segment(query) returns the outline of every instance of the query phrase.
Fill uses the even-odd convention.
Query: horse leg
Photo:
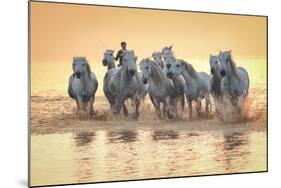
[[[76,100],[77,108],[77,112],[78,114],[80,110],[80,106],[78,100]]]
[[[149,96],[154,107],[156,112],[156,114],[159,119],[161,119],[160,103],[160,102],[155,100],[153,96],[149,95]]]
[[[83,104],[83,100],[82,97],[78,95],[77,97],[78,103],[79,109],[78,107],[79,111],[78,109],[79,117],[80,120],[81,118],[81,116],[83,112],[83,106],[84,108]]]
[[[205,104],[205,110],[207,114],[209,113],[211,106],[210,100],[210,96],[206,96],[205,98],[205,102],[206,106]]]
[[[120,101],[116,99],[115,100],[114,104],[112,104],[112,108],[113,112],[112,110],[114,116],[115,116],[120,113],[121,109],[122,106]]]
[[[95,100],[95,96],[92,96],[89,101],[89,112],[90,118],[92,118],[94,111],[93,105]]]
[[[173,118],[172,117],[171,113],[170,115],[171,111],[171,106],[174,106],[173,101],[174,100],[169,97],[168,96],[163,104],[163,112],[165,120],[168,116],[169,119]]]
[[[161,113],[160,106],[160,102],[156,100],[157,101],[153,101],[155,102],[155,106],[156,114],[159,119],[161,119]],[[163,106],[163,108],[164,108],[164,107]]]
[[[201,114],[202,116],[201,111],[201,97],[198,97],[197,99],[197,103],[196,108],[199,119],[200,118],[202,117]]]
[[[185,98],[184,94],[180,96],[180,100],[182,109],[182,111],[184,111],[185,105]]]
[[[127,108],[125,104],[125,101],[122,103],[123,113],[126,118],[128,116],[128,112]]]
[[[192,120],[192,100],[191,99],[187,99],[188,103],[189,113],[189,120]]]
[[[175,118],[175,117],[178,118],[178,111],[177,107],[179,106],[177,106],[179,99],[178,101],[178,97],[177,97],[170,99],[170,105],[169,103],[170,108],[167,112],[169,120],[170,119]]]
[[[139,112],[140,100],[139,98],[136,98],[134,104],[135,102],[135,114],[134,112],[132,116],[133,118],[133,119],[137,120],[139,116]]]
[[[166,119],[168,114],[167,105],[164,101],[163,106],[163,118]]]
[[[238,97],[232,97],[231,101],[234,109],[236,113],[237,110],[238,114],[242,113],[240,112],[242,111],[238,101]]]

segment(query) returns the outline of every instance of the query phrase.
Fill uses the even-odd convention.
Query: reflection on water
[[[179,135],[178,132],[173,131],[169,130],[170,131],[156,130],[158,131],[153,131],[153,135],[152,136],[154,141],[169,139],[177,139]]]
[[[93,132],[76,132],[61,134],[32,135],[31,168],[32,185],[73,183],[84,182],[94,182],[118,180],[165,177],[198,175],[223,173],[240,172],[259,171],[266,170],[266,133],[257,131],[245,132],[219,131],[208,132],[204,131],[198,132],[191,132],[187,130],[146,130],[140,128],[132,130],[100,130]]]
[[[249,141],[248,134],[240,133],[233,133],[229,134],[229,133],[223,135],[223,143],[219,144],[216,147],[220,150],[219,155],[217,155],[215,159],[218,163],[223,162],[224,167],[227,171],[232,172],[236,172],[240,167],[238,166],[246,166],[248,161],[248,155],[250,155]]]
[[[77,133],[73,135],[73,139],[74,139],[77,146],[86,146],[88,145],[93,141],[95,134],[94,132],[80,132],[78,133]]]
[[[129,130],[125,131],[127,130],[123,131],[115,131],[109,132],[107,133],[108,139],[109,142],[112,143],[116,143],[131,142],[135,142],[137,139],[137,133],[133,131],[127,131]]]

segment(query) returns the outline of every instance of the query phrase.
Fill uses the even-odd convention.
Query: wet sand
[[[43,134],[84,130],[90,131],[93,130],[120,129],[134,129],[138,128],[147,129],[155,129],[159,128],[164,129],[166,128],[180,130],[184,129],[188,130],[209,131],[213,130],[214,131],[218,130],[223,131],[240,130],[247,130],[266,131],[266,104],[263,102],[256,103],[249,107],[248,117],[241,121],[234,123],[226,123],[220,120],[214,111],[214,103],[213,106],[213,112],[209,116],[202,119],[198,118],[196,113],[194,112],[192,120],[189,120],[187,107],[183,112],[180,112],[181,116],[180,119],[174,120],[159,120],[156,116],[151,102],[147,99],[143,101],[140,107],[140,116],[138,121],[134,120],[130,117],[126,118],[121,114],[116,117],[114,117],[109,109],[109,105],[105,97],[99,96],[97,97],[94,105],[95,109],[95,116],[91,119],[85,114],[81,116],[76,111],[76,104],[73,100],[66,96],[54,96],[50,97],[36,96],[31,96],[31,134]],[[129,110],[132,112],[131,106],[128,102]]]

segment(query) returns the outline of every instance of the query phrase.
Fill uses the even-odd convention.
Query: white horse
[[[114,55],[114,51],[112,50],[106,50],[103,55],[103,58],[102,62],[105,67],[106,65],[108,70],[115,68],[116,68],[114,56],[113,53]]]
[[[220,72],[222,77],[223,77],[221,81],[221,86],[220,88],[223,95],[223,96],[230,97],[230,98],[233,103],[233,105],[238,107],[238,111],[240,111],[240,107],[238,105],[238,99],[242,97],[243,98],[244,98],[248,95],[249,85],[250,83],[248,73],[243,67],[236,67],[236,65],[232,58],[231,51],[227,51],[223,52],[220,51],[219,55],[219,59],[221,68]]]
[[[148,58],[146,58],[141,60],[140,64],[140,68],[142,73],[142,80],[144,84],[148,83],[148,90],[149,96],[153,105],[154,105],[158,118],[162,118],[161,117],[160,103],[163,103],[163,112],[164,118],[169,117],[170,119],[170,112],[172,112],[171,106],[170,103],[172,100],[171,98],[173,94],[173,84],[171,80],[167,78],[158,65],[154,62]]]
[[[188,101],[189,111],[189,117],[191,120],[192,116],[192,102],[193,100],[197,102],[197,107],[196,105],[197,112],[199,117],[201,117],[201,100],[205,98],[206,104],[205,108],[207,113],[210,111],[209,107],[211,108],[210,103],[211,105],[210,100],[211,84],[209,76],[206,73],[202,72],[196,72],[191,64],[188,63],[182,60],[177,60],[173,63],[171,63],[171,65],[167,73],[167,76],[171,78],[174,76],[183,75],[184,78],[186,82],[185,92],[187,101]]]
[[[217,99],[221,97],[221,91],[220,87],[222,76],[221,78],[220,69],[219,57],[215,55],[210,55],[209,64],[210,62],[211,79],[211,85],[212,87],[211,92],[213,97]]]
[[[133,50],[124,53],[122,66],[117,68],[112,69],[107,72],[104,78],[104,88],[103,86],[104,93],[107,98],[109,102],[114,115],[120,113],[122,107],[123,109],[123,113],[126,118],[129,114],[125,102],[127,99],[131,99],[134,103],[135,107],[135,111],[132,115],[134,119],[137,119],[139,116],[140,96],[138,91],[140,91],[140,78],[138,78],[136,63],[137,58]]]
[[[181,103],[181,107],[183,111],[184,110],[185,102],[185,98],[184,94],[185,89],[184,89],[186,84],[184,79],[182,75],[177,75],[179,76],[174,76],[170,78],[172,80],[175,87],[174,88],[174,93],[177,97]],[[162,69],[165,74],[166,75],[171,65],[176,59],[176,58],[172,49],[173,46],[172,45],[169,47],[163,47],[161,55],[163,56],[164,60],[164,65]],[[175,103],[177,103],[176,101]]]
[[[97,90],[98,86],[98,82],[95,75],[91,70],[89,65],[86,59],[86,57],[73,57],[73,62],[72,66],[73,70],[73,74],[69,77],[68,93],[70,97],[76,100],[77,106],[77,111],[80,112],[83,110],[83,103],[86,103],[88,106],[88,110],[90,117],[92,117],[93,111],[93,106],[95,99],[95,94]]]
[[[164,68],[164,63],[162,59],[162,53],[160,51],[156,51],[152,53],[152,57],[155,63],[159,65],[158,66],[162,69]]]
[[[162,55],[164,59],[164,61],[167,61],[167,59],[172,58],[174,58],[175,57],[173,52],[172,49],[173,46],[172,45],[169,47],[164,47],[162,50]]]

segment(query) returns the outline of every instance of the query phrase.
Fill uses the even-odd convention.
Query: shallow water
[[[182,176],[228,173],[239,172],[262,171],[266,170],[266,137],[265,132],[256,131],[246,132],[203,131],[169,130],[143,130],[139,128],[135,130],[101,130],[90,132],[83,132],[56,134],[36,135],[32,136],[31,144],[32,148],[31,165],[31,169],[32,185],[73,183],[84,182],[92,182],[120,180]]]

